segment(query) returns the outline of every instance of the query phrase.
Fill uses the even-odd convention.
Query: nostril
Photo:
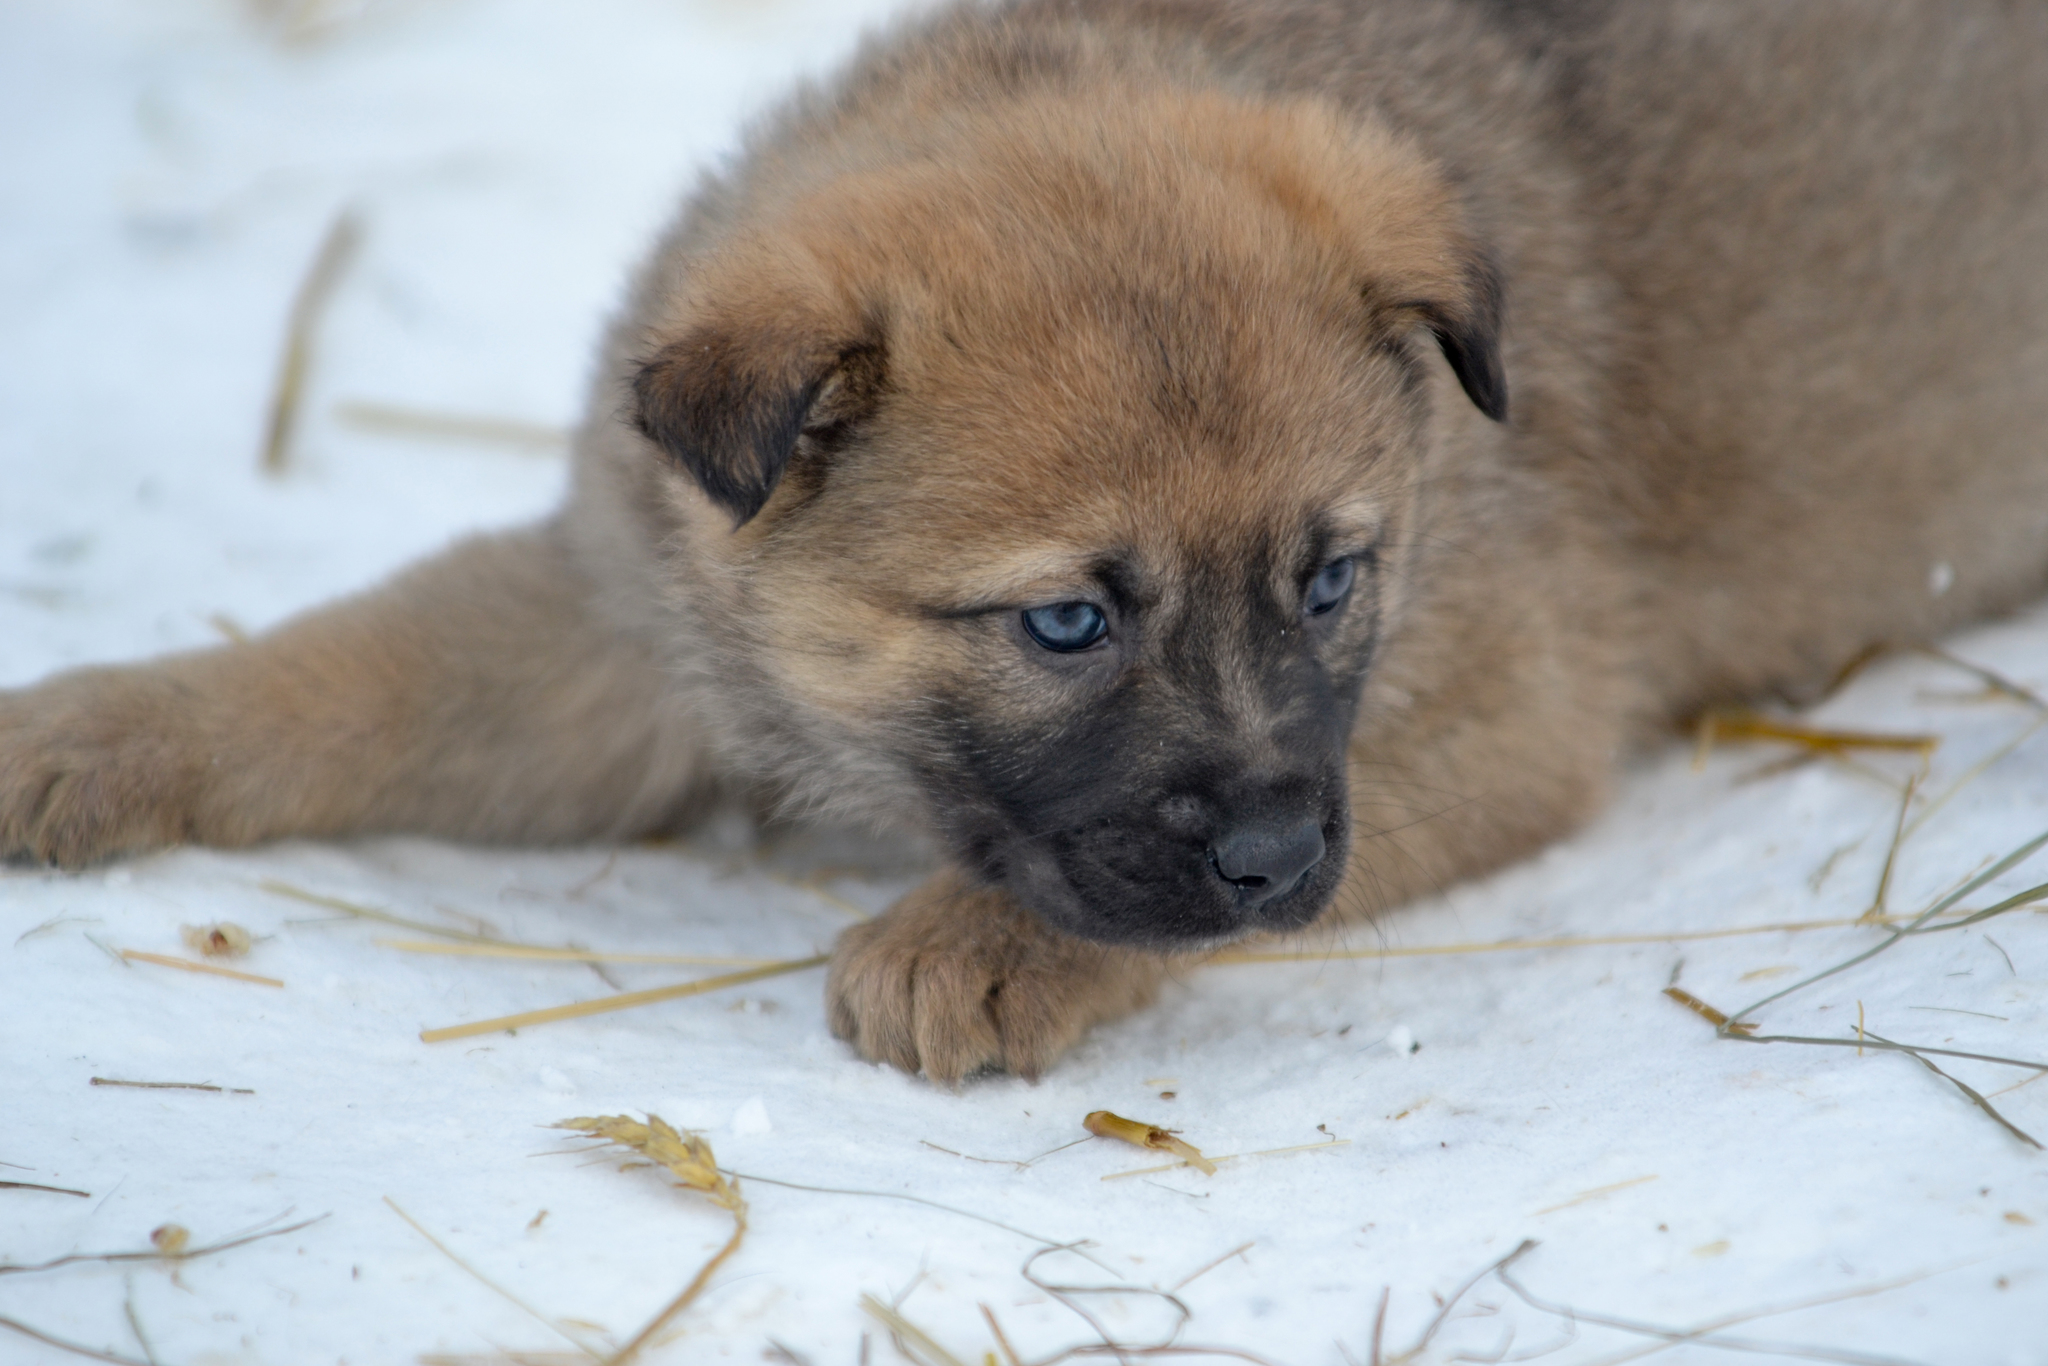
[[[1298,822],[1249,822],[1227,832],[1209,847],[1209,860],[1220,878],[1236,887],[1247,904],[1258,904],[1291,889],[1309,869],[1319,862],[1326,852],[1320,824],[1312,819]]]

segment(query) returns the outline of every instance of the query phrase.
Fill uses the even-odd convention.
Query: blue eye
[[[1066,653],[1084,650],[1101,640],[1107,633],[1106,619],[1100,609],[1089,603],[1074,601],[1028,609],[1021,615],[1026,631],[1037,644],[1051,651]]]
[[[1350,557],[1343,557],[1332,561],[1323,567],[1309,584],[1304,605],[1304,614],[1309,616],[1322,615],[1332,610],[1342,602],[1352,587],[1355,576],[1355,561]]]

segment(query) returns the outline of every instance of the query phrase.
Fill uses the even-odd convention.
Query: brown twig
[[[1173,1289],[1176,1293],[1197,1279],[1220,1266],[1229,1260],[1247,1251],[1256,1244],[1256,1240],[1246,1242],[1216,1258],[1177,1282]]]
[[[35,1264],[0,1263],[0,1275],[39,1272],[70,1264],[88,1262],[112,1263],[172,1261],[187,1261],[225,1251],[259,1241],[292,1233],[322,1222],[331,1215],[322,1215],[277,1229],[252,1233],[218,1243],[171,1253],[156,1250],[122,1253],[94,1254],[72,1254]]]
[[[257,1094],[253,1089],[221,1086],[209,1083],[152,1082],[115,1079],[94,1076],[89,1079],[90,1086],[142,1089],[174,1089],[218,1093],[252,1095]]]
[[[39,1184],[7,1180],[0,1180],[0,1189],[18,1189],[61,1194],[86,1198],[90,1198],[90,1192]]]
[[[1121,1362],[1131,1357],[1160,1356],[1197,1356],[1230,1357],[1264,1366],[1272,1366],[1264,1359],[1242,1349],[1180,1343],[1176,1340],[1193,1313],[1174,1293],[1125,1283],[1101,1286],[1058,1285],[1037,1277],[1033,1267],[1042,1257],[1060,1252],[1081,1253],[1078,1245],[1043,1247],[1028,1257],[1019,1272],[1023,1278],[1088,1324],[1102,1342],[1075,1346],[1042,1360],[1036,1366],[1052,1366],[1075,1357],[1110,1356]],[[1078,1297],[1088,1295],[1139,1295],[1159,1299],[1171,1306],[1177,1316],[1175,1324],[1161,1342],[1144,1345],[1123,1344],[1112,1338],[1102,1323],[1077,1302]]]

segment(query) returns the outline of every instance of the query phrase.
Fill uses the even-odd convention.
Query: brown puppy
[[[839,946],[828,990],[833,1027],[866,1054],[948,1081],[990,1064],[1035,1074],[1092,1024],[1143,1004],[1172,954],[1381,907],[1522,853],[1594,807],[1623,751],[1666,719],[1720,696],[1809,687],[1870,641],[1930,635],[2040,590],[2048,552],[2048,9],[1983,0],[1555,4],[1468,0],[1029,0],[946,12],[871,47],[833,87],[801,96],[699,191],[640,277],[607,345],[566,509],[538,529],[480,540],[249,645],[59,679],[0,699],[0,851],[70,864],[155,845],[397,830],[520,842],[620,837],[673,826],[722,792],[786,811],[842,814],[935,836],[950,866]]]

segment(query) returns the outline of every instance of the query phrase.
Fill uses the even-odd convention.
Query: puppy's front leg
[[[591,609],[592,586],[548,526],[468,541],[367,594],[311,612],[250,643],[127,667],[80,670],[0,697],[0,857],[24,855],[70,867],[117,853],[186,842],[236,846],[284,836],[408,831],[454,838],[537,842],[638,834],[672,816],[705,770],[701,731],[680,706],[655,652],[599,620]]]
[[[984,1068],[1000,1068],[1033,1080],[1095,1025],[1140,1009],[1153,999],[1168,961],[1162,956],[1075,939],[1050,929],[1001,889],[976,886],[955,871],[937,874],[878,918],[842,933],[834,954],[827,989],[831,1027],[863,1055],[949,1085]]]

